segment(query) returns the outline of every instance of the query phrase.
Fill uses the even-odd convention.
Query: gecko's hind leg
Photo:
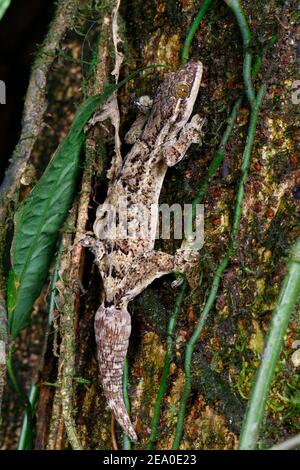
[[[199,251],[182,248],[176,251],[175,256],[160,251],[152,250],[147,251],[135,259],[135,261],[131,264],[124,277],[116,294],[116,300],[124,298],[129,301],[135,297],[156,279],[173,272],[179,272],[185,274],[191,287],[196,287],[199,276],[198,272],[199,256]]]
[[[174,256],[160,251],[153,250],[149,250],[137,257],[129,267],[120,285],[116,298],[126,298],[129,302],[140,293],[156,279],[164,275],[174,272],[175,262]]]

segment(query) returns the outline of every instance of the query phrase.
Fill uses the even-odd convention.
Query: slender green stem
[[[241,106],[243,97],[237,99],[227,120],[227,125],[218,148],[210,165],[206,175],[199,191],[197,195],[192,204],[193,206],[193,216],[197,203],[198,205],[206,194],[209,187],[209,184],[223,160],[225,155],[225,151],[228,140],[231,134],[239,111]]]
[[[275,373],[276,364],[280,354],[291,314],[298,299],[300,291],[300,236],[292,248],[288,265],[288,270],[284,280],[278,301],[273,316],[260,366],[256,374],[240,436],[239,445],[239,450],[251,450],[255,449],[266,405],[267,398]]]
[[[33,443],[32,420],[32,409],[31,404],[26,394],[20,385],[16,376],[13,363],[13,358],[15,350],[13,344],[9,350],[7,362],[7,372],[10,379],[13,387],[16,393],[20,397],[21,401],[25,406],[27,420],[26,421],[26,441],[24,441],[24,445],[26,449],[33,449]]]
[[[220,144],[209,167],[207,174],[201,186],[197,195],[192,204],[192,219],[195,215],[196,205],[201,203],[202,200],[206,194],[209,187],[209,183],[219,167],[224,158],[226,146],[229,138],[231,134],[244,97],[240,96],[235,103],[230,115],[227,120],[227,125],[222,137]],[[151,433],[147,447],[147,449],[152,449],[157,437],[157,433],[162,399],[166,391],[167,385],[167,376],[169,371],[170,361],[170,356],[167,351],[166,354],[162,378],[158,394],[156,400],[154,415],[152,423]],[[258,73],[262,63],[262,58],[260,55],[255,62],[252,75],[254,76]],[[168,331],[170,331],[174,322],[174,318],[173,316],[175,312],[178,299],[181,297],[181,291],[178,296],[173,314],[169,322]],[[172,343],[174,340],[169,336],[170,343],[167,347],[171,351],[173,347]],[[192,227],[192,220],[187,223],[187,227]]]
[[[187,290],[187,283],[185,280],[181,286],[180,291],[177,297],[176,302],[168,325],[167,336],[167,347],[161,382],[160,385],[156,400],[150,435],[148,444],[146,449],[152,449],[155,443],[157,438],[159,421],[162,401],[167,387],[167,382],[169,371],[173,350],[173,345],[174,339],[173,337],[177,319],[181,308],[182,303],[185,297]]]
[[[128,361],[126,357],[124,368],[123,377],[123,396],[125,405],[128,412],[129,414],[130,412],[130,404],[127,387],[128,387],[129,375]],[[131,442],[128,436],[124,434],[123,441],[123,450],[130,450],[131,448]]]
[[[211,288],[209,294],[208,299],[200,316],[195,331],[187,345],[185,359],[185,382],[179,410],[175,436],[172,448],[178,449],[182,437],[185,413],[187,404],[191,389],[191,370],[192,356],[195,345],[201,334],[211,309],[215,302],[221,278],[235,249],[236,241],[242,209],[244,190],[245,185],[249,171],[251,154],[257,125],[258,115],[266,87],[262,85],[258,93],[255,105],[251,112],[247,139],[243,155],[242,172],[242,176],[239,184],[236,204],[231,232],[231,241],[229,247],[225,256],[219,265],[213,279]]]
[[[245,48],[249,46],[251,39],[251,32],[246,19],[239,0],[225,0],[225,2],[233,12],[236,17],[241,33],[243,41],[244,46]]]
[[[245,184],[248,176],[250,165],[251,153],[253,145],[256,132],[257,123],[258,115],[266,88],[266,86],[262,85],[259,90],[257,96],[254,107],[251,112],[250,119],[246,144],[243,156],[242,169],[242,173],[241,178],[238,189],[237,198],[237,202],[233,220],[233,224],[231,232],[231,236],[235,244],[235,238],[238,232],[240,219],[241,218],[243,197],[244,197]]]
[[[181,61],[182,63],[186,63],[188,61],[189,57],[189,50],[191,43],[198,28],[200,23],[204,17],[209,8],[211,4],[214,0],[204,0],[199,11],[194,20],[186,37],[183,47],[181,55]]]
[[[11,0],[0,0],[0,20],[1,20],[9,6],[10,6]]]
[[[252,82],[251,77],[252,57],[251,53],[246,52],[245,57],[243,64],[243,74],[244,84],[246,92],[247,97],[251,107],[255,105],[255,96]]]
[[[58,251],[56,259],[55,268],[54,272],[51,279],[50,288],[50,295],[48,311],[48,328],[52,322],[52,317],[55,306],[55,298],[57,294],[56,284],[58,280],[59,276],[59,271],[61,256],[62,245],[60,240],[58,247]],[[28,448],[28,431],[33,435],[33,430],[29,430],[29,424],[28,420],[27,413],[25,413],[23,419],[18,445],[18,450],[29,450],[32,448]],[[31,386],[28,398],[29,402],[30,402],[32,415],[37,401],[39,389],[38,384],[34,383]],[[45,336],[44,345],[45,349],[48,339],[48,330]]]
[[[186,350],[184,367],[185,373],[185,382],[180,405],[177,421],[175,437],[173,442],[172,449],[177,450],[179,447],[183,432],[185,413],[187,403],[191,390],[191,364],[194,347],[202,331],[211,308],[213,306],[218,289],[221,277],[228,263],[227,257],[225,258],[219,266],[215,274],[209,296],[204,309],[200,316],[197,326],[192,336],[187,345]]]
[[[252,55],[249,50],[249,46],[251,41],[251,33],[245,16],[239,0],[224,0],[229,7],[232,11],[236,18],[239,27],[241,32],[243,42],[244,52],[243,73],[243,77],[244,81],[245,91],[251,107],[255,106],[255,94],[253,86],[251,77],[252,63]]]
[[[29,414],[25,413],[19,438],[18,445],[18,450],[33,450],[33,441],[31,444],[31,437],[29,437],[33,435],[33,424],[28,421],[28,415]],[[37,384],[32,384],[31,388],[29,393],[28,400],[30,404],[32,416],[33,416],[34,410],[37,400],[38,396],[39,388]]]
[[[185,282],[177,298],[173,313],[170,319],[168,327],[168,338],[167,349],[163,371],[161,382],[156,400],[154,415],[152,423],[151,433],[147,447],[147,449],[152,449],[157,437],[159,419],[161,408],[161,403],[167,387],[167,379],[169,370],[174,338],[172,337],[175,326],[180,305],[183,300],[183,296],[187,286]],[[226,128],[217,151],[211,163],[206,176],[197,195],[192,204],[193,209],[192,213],[192,217],[195,215],[196,205],[200,203],[207,191],[211,180],[218,168],[224,158],[226,145],[231,133],[242,102],[242,96],[236,102],[228,119]],[[191,220],[187,225],[188,227],[192,227]]]

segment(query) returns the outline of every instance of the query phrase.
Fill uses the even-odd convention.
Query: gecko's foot
[[[199,263],[200,255],[199,251],[191,249],[177,249],[175,255],[175,269],[180,272],[184,273],[191,288],[194,288],[198,286],[199,278]]]
[[[80,240],[81,245],[85,247],[89,247],[95,244],[95,240],[93,232],[86,232],[85,234]]]
[[[102,106],[100,110],[95,112],[94,114],[89,120],[85,126],[84,131],[86,133],[99,122],[101,123],[110,117],[112,112],[112,108],[113,96],[110,96]]]
[[[92,232],[87,232],[85,236],[82,237],[80,241],[81,245],[85,247],[90,249],[91,251],[95,253],[95,252],[99,247],[103,245],[101,241],[97,240]],[[92,235],[92,236],[88,234],[91,233]]]
[[[185,132],[189,133],[189,137],[192,143],[200,143],[201,145],[201,138],[203,134],[203,130],[202,129],[205,124],[206,124],[207,120],[206,118],[202,118],[199,114],[195,114],[191,119],[189,123],[186,126],[186,130]]]
[[[179,287],[183,282],[183,278],[179,278],[175,279],[174,281],[172,281],[171,286],[173,289],[174,287],[174,289]]]
[[[135,103],[135,104],[139,110],[139,113],[136,119],[125,136],[124,139],[127,144],[134,144],[139,139],[141,135],[146,122],[148,118],[149,113],[153,104],[153,100],[149,96],[145,95],[140,97]]]
[[[105,249],[103,245],[102,241],[101,241],[97,239],[92,236],[86,235],[80,241],[81,245],[85,247],[90,249],[90,251],[94,254],[95,258],[95,262],[99,267],[101,265],[99,264],[105,253]]]

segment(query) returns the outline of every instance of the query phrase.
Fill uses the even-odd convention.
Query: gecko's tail
[[[124,365],[128,347],[131,330],[131,318],[126,308],[118,309],[113,306],[107,306],[101,305],[96,313],[95,322],[95,331],[97,347],[97,352],[103,389],[109,406],[118,422],[131,440],[137,441],[137,436],[129,417],[123,400],[122,385],[122,380]]]

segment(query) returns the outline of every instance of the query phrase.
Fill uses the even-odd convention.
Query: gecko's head
[[[185,123],[189,119],[195,102],[197,97],[202,77],[203,69],[203,64],[199,61],[191,60],[177,71],[172,73],[170,77],[171,81],[170,85],[171,89],[169,90],[170,96],[174,97],[175,108],[174,113],[178,107],[178,110],[181,118]]]
[[[167,123],[171,124],[171,128],[169,128],[169,133],[179,131],[190,118],[199,89],[202,77],[203,67],[201,61],[191,60],[175,72],[168,73],[160,85],[154,101],[148,124],[148,129],[158,129],[163,127]]]

